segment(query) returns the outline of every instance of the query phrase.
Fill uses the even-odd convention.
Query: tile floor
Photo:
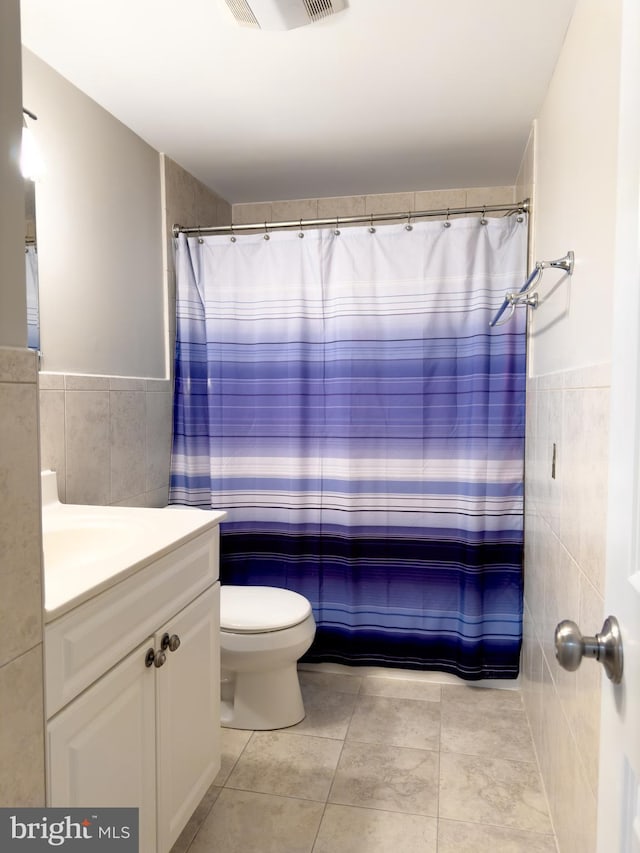
[[[379,677],[300,671],[307,718],[293,728],[272,732],[248,732],[223,729],[222,769],[171,853],[497,853],[555,853],[556,846],[533,750],[527,719],[519,692]]]

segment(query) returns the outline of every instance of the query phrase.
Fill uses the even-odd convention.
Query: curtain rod
[[[257,230],[270,231],[280,229],[344,225],[349,224],[378,222],[407,219],[408,222],[417,218],[436,217],[447,217],[463,214],[484,214],[493,212],[516,213],[520,214],[529,212],[530,200],[526,199],[516,203],[430,210],[351,216],[338,216],[330,218],[271,222],[215,226],[200,226],[186,227],[175,224],[173,228],[173,236],[177,238],[180,233],[188,235],[227,234],[244,231]]]

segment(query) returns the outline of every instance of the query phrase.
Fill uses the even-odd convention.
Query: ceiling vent
[[[346,5],[346,0],[226,0],[227,5],[238,22],[242,25],[267,30],[285,30],[300,27],[328,17],[344,9]]]

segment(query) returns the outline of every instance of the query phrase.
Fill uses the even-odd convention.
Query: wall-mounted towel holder
[[[516,307],[523,305],[536,308],[539,302],[538,293],[532,291],[541,280],[544,269],[559,269],[571,276],[574,268],[574,252],[570,250],[564,257],[554,260],[536,262],[534,269],[519,292],[506,292],[503,303],[490,323],[490,327],[506,324],[514,314]],[[500,321],[501,317],[509,306],[511,310],[506,318]]]

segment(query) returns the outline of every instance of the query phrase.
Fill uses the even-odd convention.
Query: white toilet
[[[221,682],[221,726],[235,729],[268,730],[291,726],[301,721],[305,715],[297,671],[297,661],[310,647],[315,635],[316,626],[310,603],[305,597],[295,592],[275,587],[222,585],[220,602]]]

